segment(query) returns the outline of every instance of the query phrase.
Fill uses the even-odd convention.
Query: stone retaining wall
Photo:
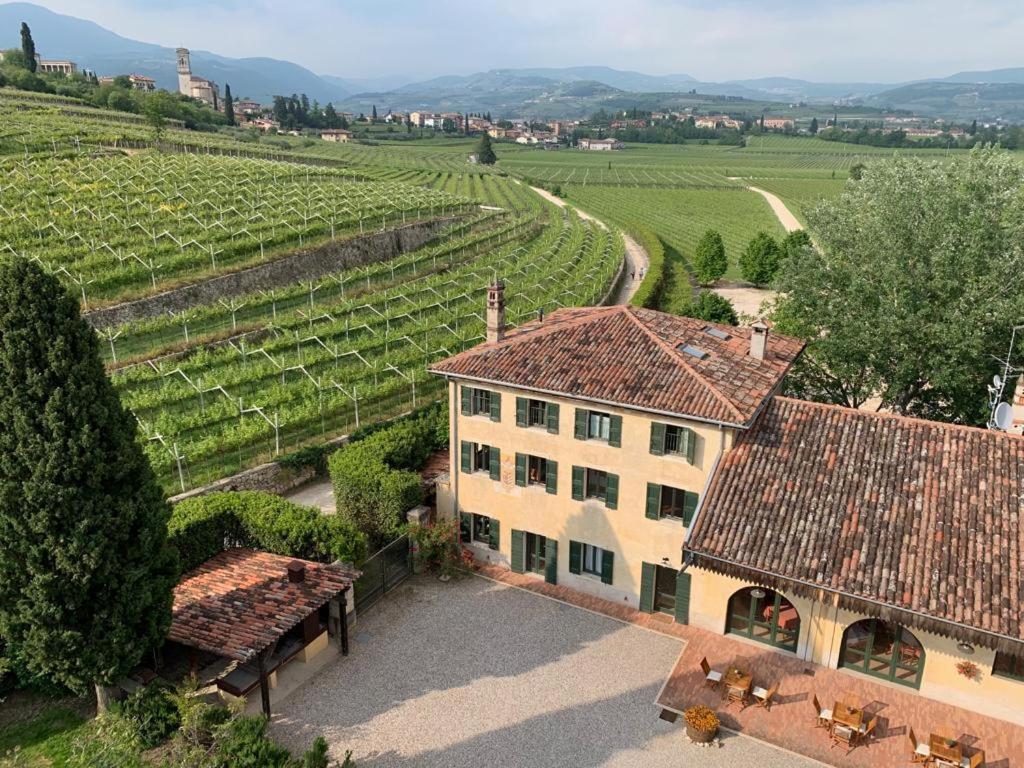
[[[439,235],[441,231],[461,217],[454,216],[425,222],[420,222],[370,235],[331,242],[314,248],[301,250],[279,259],[137,300],[85,313],[84,318],[97,330],[128,322],[154,317],[227,298],[319,278],[330,272],[385,260],[420,247]]]

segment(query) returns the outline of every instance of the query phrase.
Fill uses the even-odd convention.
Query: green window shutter
[[[575,500],[584,500],[584,485],[585,471],[583,467],[573,466],[572,471],[572,498]]]
[[[522,574],[525,570],[525,532],[512,529],[511,536],[511,571]]]
[[[695,452],[696,436],[694,431],[688,428],[681,429],[681,452],[686,458],[689,463],[693,465]]]
[[[585,409],[575,408],[574,434],[574,438],[578,440],[587,440],[587,424],[589,416],[589,412]]]
[[[500,480],[500,449],[499,449],[491,445],[489,453],[489,470],[490,478],[496,481]]]
[[[468,473],[471,472],[471,464],[472,444],[465,441],[461,441],[461,468],[464,473]]]
[[[546,538],[545,567],[545,582],[552,584],[557,584],[557,539]]]
[[[570,541],[569,552],[569,571],[573,574],[581,574],[582,552],[582,546],[580,542]]]
[[[675,601],[675,621],[682,624],[689,624],[689,609],[690,597],[691,575],[687,572],[680,570],[677,575]]]
[[[613,584],[614,553],[611,550],[602,550],[601,579],[602,583],[607,584]]]
[[[650,519],[660,519],[661,489],[660,485],[651,483],[647,483],[647,490],[646,511],[645,516]]]
[[[470,542],[472,538],[472,514],[463,512],[460,515],[460,540],[463,542]]]
[[[610,509],[617,509],[618,505],[619,489],[619,477],[617,474],[607,473],[606,497],[605,502],[606,507]]]
[[[683,509],[683,524],[688,527],[691,523],[698,503],[699,497],[697,493],[687,491],[684,492]]]
[[[639,605],[639,610],[645,612],[649,613],[653,612],[654,602],[654,594],[657,569],[656,565],[644,562],[642,566],[641,583]]]
[[[461,400],[461,414],[467,416],[471,414],[471,405],[473,389],[464,385],[460,386]]]
[[[490,419],[495,422],[500,422],[501,418],[501,395],[497,392],[492,392],[490,402]]]
[[[548,460],[547,462],[546,477],[546,491],[550,494],[557,494],[557,473],[558,465],[556,461]]]
[[[662,455],[664,452],[666,425],[658,422],[652,422],[651,426],[650,453],[656,455]]]
[[[526,427],[528,423],[528,400],[523,397],[516,397],[516,427]]]
[[[515,481],[516,485],[525,487],[527,484],[527,464],[528,458],[526,454],[516,453],[515,466]]]
[[[615,447],[621,447],[622,425],[622,417],[615,415],[610,416],[609,435],[609,445]]]
[[[546,407],[546,423],[547,431],[552,434],[558,434],[559,430],[560,408],[558,404],[554,403],[548,403]]]
[[[498,550],[500,543],[500,524],[498,520],[490,517],[489,532],[489,548],[493,550]]]

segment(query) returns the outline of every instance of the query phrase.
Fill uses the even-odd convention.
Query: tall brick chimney
[[[1014,392],[1012,402],[1012,407],[1013,423],[1009,431],[1015,434],[1024,434],[1024,374],[1018,378]]]
[[[762,319],[758,319],[751,326],[750,348],[749,353],[751,357],[760,360],[764,359],[767,349],[769,331],[769,327]]]
[[[505,313],[504,284],[500,279],[496,279],[494,283],[487,288],[486,329],[486,342],[491,343],[503,340],[505,331]]]

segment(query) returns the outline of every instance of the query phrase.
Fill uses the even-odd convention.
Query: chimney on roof
[[[751,326],[750,349],[749,353],[751,357],[759,360],[763,360],[767,351],[767,347],[769,331],[769,327],[762,319],[758,319]]]
[[[306,570],[305,563],[299,560],[294,560],[287,565],[288,582],[293,583],[301,583],[305,582],[305,576]]]
[[[487,288],[486,329],[486,342],[491,343],[500,341],[504,338],[505,330],[505,313],[504,284],[500,279],[496,278],[494,283]]]
[[[1018,378],[1011,405],[1012,409],[1013,423],[1009,431],[1015,434],[1024,434],[1024,374]]]

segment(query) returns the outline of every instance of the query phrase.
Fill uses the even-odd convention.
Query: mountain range
[[[394,75],[361,79],[319,74],[292,62],[268,57],[230,58],[209,51],[192,50],[192,72],[221,84],[230,83],[234,95],[269,103],[276,94],[305,93],[312,99],[354,111],[427,109],[461,111],[489,111],[503,115],[582,116],[598,108],[660,108],[684,103],[689,95],[772,102],[858,105],[902,109],[954,119],[993,118],[1024,119],[1024,68],[960,72],[947,77],[908,83],[841,82],[825,83],[782,77],[767,77],[706,83],[686,74],[654,75],[602,66],[496,69],[465,75],[451,75],[420,81]],[[38,49],[45,58],[69,59],[104,76],[135,72],[154,77],[159,87],[176,90],[175,49],[125,38],[90,21],[59,14],[29,2],[0,3],[0,48],[19,46],[18,27],[23,20],[30,25]]]

